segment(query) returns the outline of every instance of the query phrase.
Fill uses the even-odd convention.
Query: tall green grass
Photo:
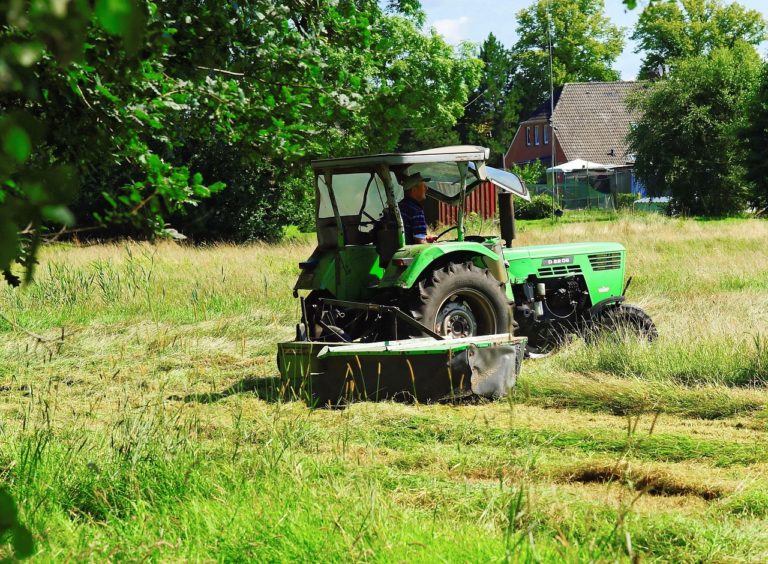
[[[181,405],[163,409],[161,403],[134,408],[120,401],[109,425],[95,431],[85,419],[59,428],[43,401],[25,411],[22,430],[4,434],[0,454],[3,476],[20,500],[27,523],[36,531],[41,552],[51,559],[200,559],[215,554],[217,559],[307,560],[321,556],[333,560],[412,560],[622,559],[637,554],[700,560],[714,553],[750,559],[767,547],[748,536],[759,530],[743,518],[761,512],[759,488],[711,505],[712,519],[689,518],[671,508],[654,516],[632,509],[632,500],[643,493],[630,490],[608,503],[568,487],[548,486],[548,475],[562,476],[579,463],[579,453],[647,453],[648,461],[673,456],[689,460],[722,453],[732,464],[746,464],[727,443],[680,443],[680,437],[652,436],[636,440],[619,432],[612,438],[586,433],[529,433],[504,425],[472,423],[445,407],[438,414],[408,407],[388,406],[389,420],[375,422],[376,406],[319,414],[297,406],[278,404],[251,414],[243,401],[224,409],[227,417],[217,422],[199,413],[190,416]],[[743,456],[761,456],[750,446],[744,445]],[[495,454],[494,464],[488,464],[489,453]]]
[[[711,337],[664,341],[648,345],[630,340],[618,341],[609,338],[598,344],[588,347],[574,347],[558,357],[559,365],[564,369],[584,374],[602,372],[622,377],[680,384],[687,386],[710,386],[714,385],[764,388],[768,381],[768,338],[762,335],[746,336],[725,335],[719,338]]]
[[[455,406],[358,403],[345,410],[313,410],[273,392],[275,343],[291,338],[300,312],[291,294],[299,262],[312,252],[312,244],[302,239],[281,245],[191,247],[141,244],[46,247],[35,283],[21,291],[0,286],[0,480],[9,487],[34,535],[38,560],[172,560],[485,561],[766,560],[768,553],[765,520],[767,405],[766,381],[767,294],[761,280],[768,272],[768,259],[759,253],[768,231],[764,223],[747,220],[704,223],[649,216],[620,215],[588,221],[522,225],[519,245],[588,240],[618,240],[627,246],[632,283],[628,298],[648,310],[659,326],[660,340],[649,346],[609,339],[590,347],[577,340],[549,359],[526,362],[511,401]],[[0,560],[10,552],[5,539],[0,539]]]

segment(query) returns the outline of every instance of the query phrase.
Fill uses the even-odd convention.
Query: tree
[[[275,237],[287,217],[278,210],[276,199],[286,192],[278,189],[277,170],[282,183],[291,173],[291,163],[317,151],[333,138],[322,125],[348,121],[360,92],[361,78],[343,65],[334,65],[333,57],[344,50],[364,53],[370,44],[370,23],[365,11],[370,2],[317,2],[311,9],[299,0],[278,5],[267,0],[213,5],[191,1],[159,1],[148,27],[148,36],[164,39],[145,46],[145,59],[134,80],[126,84],[111,68],[126,69],[125,61],[106,61],[96,52],[86,58],[87,68],[77,70],[78,87],[90,102],[88,108],[65,87],[55,90],[67,103],[57,104],[57,117],[66,128],[103,143],[91,142],[87,154],[79,153],[82,189],[74,210],[82,223],[95,213],[103,217],[101,196],[105,191],[108,204],[106,220],[131,220],[131,224],[162,225],[169,216],[176,226],[189,227],[191,233],[220,238]],[[163,186],[186,169],[197,171],[193,179],[201,177],[230,184],[229,192],[193,209],[189,218],[181,207],[162,209],[133,195],[144,186]],[[136,164],[159,162],[165,168],[145,181],[136,170]],[[57,148],[66,153],[67,139],[59,138]],[[98,36],[89,42],[100,45]]]
[[[198,136],[186,142],[199,144],[201,148],[188,151],[205,177],[224,181],[229,188],[204,202],[185,217],[173,218],[187,233],[199,238],[222,238],[238,240],[280,237],[284,223],[301,223],[296,216],[305,218],[312,207],[312,178],[305,175],[308,158],[413,149],[456,142],[453,127],[479,77],[480,63],[466,50],[455,51],[439,35],[421,33],[419,14],[382,11],[377,2],[338,3],[321,2],[293,17],[292,25],[306,37],[322,33],[314,45],[314,73],[305,77],[301,64],[290,64],[272,79],[282,86],[267,93],[269,99],[279,101],[288,87],[296,104],[293,108],[297,114],[281,118],[297,135],[293,142],[299,151],[277,153],[268,146],[255,151],[246,138],[236,143],[226,136]],[[221,67],[244,74],[239,80],[247,98],[260,99],[267,84],[252,78],[263,75],[255,69],[248,71],[251,60],[247,55],[243,61],[220,62]],[[259,44],[260,29],[253,32],[256,37],[238,35],[230,40],[236,45]],[[248,118],[256,131],[269,126],[270,115]],[[269,62],[260,56],[260,63],[270,68],[281,61]],[[222,26],[231,17],[224,13]]]
[[[535,184],[546,183],[546,166],[538,159],[534,161],[523,165],[513,164],[510,171],[518,176],[527,184],[533,185]]]
[[[756,208],[764,211],[768,206],[768,63],[763,63],[759,85],[747,111],[748,123],[739,134],[744,144],[745,158],[746,180],[752,183],[749,198],[750,204]]]
[[[604,0],[560,0],[554,3],[547,0],[537,0],[532,6],[519,12],[517,31],[519,38],[513,49],[517,72],[515,79],[523,115],[527,115],[549,96],[550,88],[549,55],[548,39],[551,26],[552,48],[552,75],[555,88],[568,82],[611,81],[619,79],[619,73],[611,67],[623,50],[624,40],[623,30],[613,24],[604,14]]]
[[[152,228],[161,229],[160,205],[173,209],[211,192],[199,175],[191,175],[187,169],[170,165],[145,145],[141,136],[134,134],[138,124],[145,127],[159,125],[154,109],[147,110],[136,104],[139,93],[136,84],[149,77],[158,67],[141,62],[151,44],[162,50],[163,40],[154,40],[146,31],[145,24],[155,4],[142,4],[129,0],[97,0],[91,10],[91,2],[75,1],[63,4],[18,1],[0,2],[0,24],[4,28],[0,40],[0,132],[4,154],[0,168],[0,269],[9,283],[18,284],[19,280],[10,270],[11,263],[18,262],[26,267],[26,278],[30,279],[42,233],[47,225],[71,225],[75,218],[66,206],[76,195],[79,183],[79,171],[90,152],[103,161],[121,157],[127,159],[138,177],[125,185],[119,201],[138,218],[138,212],[148,210],[153,216]],[[97,61],[107,80],[92,80],[94,97],[89,100],[81,85],[83,78],[93,74],[88,59]],[[109,151],[92,152],[94,147],[104,149],[103,139],[110,139]],[[60,120],[61,116],[74,116],[79,111],[88,118]],[[80,129],[88,121],[92,127]]]
[[[384,8],[375,0],[321,0],[317,2],[256,0],[239,3],[209,3],[192,0],[96,0],[94,12],[85,0],[70,1],[61,12],[58,4],[1,0],[5,27],[0,52],[0,79],[0,149],[6,152],[0,166],[0,270],[6,271],[14,259],[31,269],[42,229],[58,224],[110,225],[110,233],[127,232],[169,233],[168,220],[212,237],[241,239],[274,236],[304,200],[307,188],[297,185],[309,156],[391,149],[409,142],[423,143],[453,135],[452,129],[479,74],[479,63],[465,51],[457,53],[438,36],[421,34],[424,17],[417,0],[393,0]],[[219,193],[227,182],[231,192]]]
[[[722,0],[658,0],[648,4],[641,13],[631,38],[639,43],[636,52],[645,54],[639,73],[640,77],[656,76],[664,73],[666,68],[677,60],[706,54],[717,48],[732,48],[739,42],[745,42],[756,47],[766,36],[766,23],[759,11],[747,9],[735,2],[724,5]]]
[[[299,0],[278,5],[267,0],[213,5],[191,1],[161,1],[149,27],[153,37],[167,38],[147,54],[141,78],[128,86],[113,83],[111,71],[96,57],[80,77],[85,95],[100,100],[105,85],[118,101],[130,100],[127,106],[138,119],[119,119],[132,125],[131,142],[120,142],[121,147],[135,147],[136,156],[125,160],[125,151],[111,147],[111,138],[91,132],[90,137],[104,139],[104,145],[83,159],[81,195],[74,208],[81,223],[101,209],[100,194],[107,191],[109,219],[137,219],[136,208],[143,200],[124,208],[124,186],[135,186],[132,163],[144,161],[147,153],[158,153],[166,163],[195,170],[202,177],[227,184],[229,189],[188,210],[177,207],[160,215],[192,235],[241,240],[255,237],[270,238],[278,236],[287,216],[279,205],[282,195],[293,193],[279,187],[292,172],[291,163],[318,150],[330,137],[321,130],[324,123],[343,122],[353,112],[352,105],[359,95],[360,78],[331,62],[333,50],[350,49],[364,51],[370,43],[364,2],[317,2],[311,10]],[[116,121],[108,116],[94,120],[74,99],[71,113],[60,116],[63,123],[81,124],[86,131],[105,123],[114,131]],[[114,161],[98,157],[106,152],[116,154]],[[157,209],[146,219],[157,222]]]
[[[346,130],[359,132],[358,147],[368,151],[408,150],[455,142],[454,125],[464,112],[464,106],[471,91],[477,86],[482,66],[465,44],[456,50],[434,32],[425,34],[414,21],[399,16],[387,16],[371,20],[371,45],[367,52],[359,53],[357,62],[344,54],[347,64],[354,63],[361,79],[363,96],[359,99],[356,112],[349,117],[356,121],[347,122]],[[347,138],[345,143],[331,149],[348,152],[354,139]]]
[[[515,91],[513,87],[514,65],[511,51],[503,46],[491,32],[481,47],[478,57],[484,64],[479,85],[469,96],[469,101],[462,117],[457,124],[457,130],[462,143],[488,146],[491,150],[491,163],[494,167],[499,164],[514,134],[519,110]]]
[[[631,100],[630,105],[642,115],[627,137],[636,156],[635,173],[647,186],[651,195],[672,194],[673,209],[695,215],[716,216],[740,212],[743,208],[747,194],[744,179],[743,150],[735,135],[743,124],[747,105],[759,76],[760,60],[751,46],[738,45],[733,49],[718,48],[708,55],[680,60],[668,79],[654,83]]]

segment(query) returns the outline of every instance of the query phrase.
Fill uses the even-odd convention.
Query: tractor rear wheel
[[[605,335],[611,334],[620,339],[628,336],[636,337],[649,342],[654,341],[658,336],[658,331],[650,316],[641,308],[637,306],[622,303],[608,308],[601,312],[586,335],[588,343],[593,342]]]
[[[455,338],[510,332],[510,308],[501,284],[488,271],[468,262],[463,264],[452,263],[441,269],[434,271],[418,284],[413,311],[414,317],[427,327],[444,336]]]

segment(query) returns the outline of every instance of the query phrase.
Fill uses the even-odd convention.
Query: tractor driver
[[[431,242],[432,238],[427,236],[427,225],[422,204],[426,200],[428,178],[422,177],[420,171],[406,177],[402,182],[405,196],[398,204],[403,223],[404,230],[405,234],[406,244],[421,244]]]

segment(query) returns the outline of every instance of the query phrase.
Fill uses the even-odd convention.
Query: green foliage
[[[546,169],[543,163],[539,159],[524,165],[515,164],[508,170],[518,176],[527,184],[537,184],[546,182]]]
[[[537,195],[533,195],[530,202],[518,199],[515,200],[515,215],[517,219],[525,219],[529,220],[538,219],[544,219],[552,216],[553,208],[553,201],[552,197],[546,194],[541,194]],[[546,169],[544,165],[539,159],[535,161],[521,166],[516,164],[511,167],[510,171],[519,176],[527,185],[540,184],[546,177]]]
[[[639,199],[639,195],[631,193],[616,193],[616,205],[618,210],[625,209],[632,209],[634,202]]]
[[[293,224],[304,230],[311,230],[314,226],[314,179],[308,168],[285,174],[287,168],[260,166],[247,151],[234,147],[230,149],[207,152],[199,154],[200,170],[209,177],[222,179],[227,185],[227,189],[216,194],[182,217],[176,217],[180,231],[196,240],[228,240],[243,241],[262,240],[277,241],[283,236],[283,225]]]
[[[9,541],[13,550],[13,556],[19,560],[28,558],[34,554],[35,550],[35,545],[33,537],[29,529],[19,521],[18,513],[18,509],[14,500],[7,488],[4,486],[0,486],[0,546],[5,542]]]
[[[310,157],[418,147],[455,142],[453,127],[479,77],[480,64],[466,48],[455,51],[437,35],[422,33],[424,14],[417,0],[392,1],[385,7],[373,0],[356,2],[324,0],[309,6],[298,0],[277,4],[267,0],[223,5],[186,1],[98,0],[92,11],[87,2],[73,2],[64,13],[55,4],[16,2],[4,14],[7,31],[2,37],[0,84],[0,177],[0,270],[7,271],[13,259],[30,267],[41,233],[48,227],[110,225],[110,233],[169,234],[169,226],[188,227],[197,238],[246,240],[278,237],[285,220],[298,213],[306,224],[306,187],[296,188]],[[226,183],[233,194],[220,193]],[[200,204],[213,195],[217,198],[204,206]]]
[[[611,68],[623,48],[623,30],[612,24],[603,12],[604,6],[603,0],[569,0],[554,2],[547,0],[536,0],[533,5],[518,12],[517,34],[519,38],[511,49],[506,49],[491,33],[482,46],[478,57],[484,64],[480,84],[470,96],[466,111],[457,128],[462,142],[489,146],[492,151],[492,164],[498,164],[510,143],[518,122],[524,118],[550,95],[549,38],[551,28],[553,61],[552,77],[555,87],[562,86],[565,82],[604,81],[617,80],[620,74]]]
[[[478,85],[482,66],[468,46],[462,46],[455,50],[434,32],[425,35],[412,21],[401,17],[388,16],[378,18],[372,17],[371,42],[369,50],[355,53],[339,53],[333,60],[334,64],[346,66],[360,74],[362,94],[356,106],[357,112],[351,115],[353,120],[340,137],[338,131],[330,130],[331,139],[339,139],[336,144],[323,146],[324,154],[350,154],[354,152],[376,152],[396,149],[404,151],[455,143],[457,138],[452,129],[463,112],[470,92]],[[357,136],[349,137],[348,131],[356,132]]]
[[[167,114],[178,112],[180,102],[163,93],[172,89],[160,59],[167,54],[167,40],[157,33],[160,26],[157,5],[131,0],[99,0],[92,12],[87,2],[73,2],[67,9],[55,3],[16,2],[3,11],[0,66],[6,72],[0,73],[0,128],[3,150],[7,156],[0,169],[0,229],[6,236],[0,242],[0,267],[9,281],[17,280],[9,271],[12,261],[25,265],[28,279],[32,274],[36,249],[47,226],[72,226],[75,218],[65,206],[75,198],[81,180],[86,188],[91,180],[99,185],[87,196],[106,203],[106,210],[96,216],[96,220],[129,222],[140,228],[161,234],[165,227],[164,216],[223,187],[219,184],[204,186],[201,177],[163,158],[162,152],[174,143],[158,132],[167,126]],[[112,187],[103,185],[117,169]],[[159,96],[146,103],[150,90]],[[223,102],[227,93],[211,94]],[[9,235],[21,231],[22,237]]]
[[[314,193],[313,178],[306,173],[309,157],[349,155],[370,152],[414,149],[456,142],[452,127],[463,111],[463,105],[471,88],[478,82],[480,63],[467,51],[455,52],[441,37],[420,31],[418,14],[411,15],[410,7],[401,14],[382,11],[377,2],[367,2],[355,7],[345,3],[322,2],[301,14],[290,12],[291,24],[280,35],[268,30],[276,25],[266,21],[263,29],[246,26],[233,30],[227,23],[237,15],[217,12],[218,26],[226,32],[216,35],[222,52],[235,54],[206,64],[244,74],[235,80],[251,104],[233,109],[234,122],[242,122],[236,137],[230,132],[191,133],[183,136],[184,146],[176,149],[203,177],[223,181],[228,189],[203,203],[183,217],[172,218],[183,231],[197,239],[223,239],[239,241],[280,238],[283,224],[292,223],[304,228],[311,227]],[[290,40],[304,44],[300,59],[293,50],[281,53],[278,42]],[[277,121],[291,137],[284,141],[277,137],[273,123]],[[193,42],[184,48],[185,53],[199,49]],[[258,59],[253,59],[253,49],[264,50]],[[278,67],[279,74],[263,75]],[[302,31],[292,38],[293,28]]]
[[[525,219],[529,220],[538,219],[544,219],[552,216],[553,208],[553,202],[552,197],[546,194],[533,195],[530,202],[522,200],[516,200],[515,205],[515,217],[518,219]]]
[[[748,198],[751,205],[759,210],[765,210],[768,206],[768,63],[763,63],[759,85],[747,111],[748,123],[740,132],[740,137],[744,146],[745,154],[744,164],[746,171],[745,179],[751,183],[751,190]]]
[[[619,79],[619,73],[611,68],[622,51],[624,42],[622,29],[612,24],[605,15],[603,0],[567,0],[555,2],[538,0],[517,14],[517,41],[511,49],[506,49],[491,33],[482,45],[479,55],[484,67],[480,84],[470,96],[466,111],[457,128],[462,142],[487,146],[492,150],[492,164],[497,165],[511,142],[517,124],[550,95],[549,37],[551,29],[552,43],[552,77],[555,88],[567,82],[606,81]]]
[[[531,7],[522,10],[517,14],[518,22],[516,30],[519,38],[513,49],[517,70],[515,80],[520,93],[519,98],[524,114],[533,110],[550,95],[550,80],[548,39],[551,27],[552,45],[552,75],[555,88],[567,82],[610,81],[619,79],[619,73],[612,68],[624,45],[624,35],[622,29],[612,24],[605,14],[603,0],[565,0],[554,2],[547,0],[536,0]]]
[[[300,157],[313,149],[314,129],[318,120],[340,120],[350,112],[335,102],[355,79],[333,68],[323,72],[323,48],[328,37],[344,37],[343,41],[366,46],[366,20],[348,8],[323,5],[315,13],[295,11],[265,1],[217,8],[190,2],[161,2],[151,16],[148,33],[159,40],[147,47],[153,50],[127,83],[109,68],[115,63],[96,54],[69,81],[76,80],[83,100],[74,99],[66,84],[58,93],[69,100],[72,113],[59,116],[63,123],[78,124],[82,132],[103,142],[84,155],[79,154],[83,176],[83,190],[75,208],[81,223],[87,223],[91,214],[101,221],[130,223],[135,228],[165,229],[167,217],[177,226],[191,226],[190,235],[206,234],[208,239],[270,237],[279,232],[279,215],[264,230],[259,227],[277,202],[268,180],[279,160]],[[187,208],[178,202],[194,204],[221,190],[226,182],[234,187],[233,194],[216,200],[225,208],[209,204],[185,219]],[[100,120],[80,119],[83,103],[105,111]],[[58,147],[66,152],[69,140],[59,138]],[[115,153],[115,160],[103,159],[104,153]],[[334,32],[337,27],[346,27],[344,36]],[[130,69],[129,61],[119,61],[121,67]],[[204,186],[203,178],[215,181],[211,186]],[[107,200],[105,213],[100,202],[102,196]],[[115,139],[115,131],[123,132],[125,137]]]
[[[480,49],[479,58],[484,63],[480,84],[469,96],[469,101],[463,116],[456,125],[462,143],[485,146],[491,148],[491,159],[488,164],[499,166],[514,134],[517,124],[519,106],[516,100],[518,93],[514,87],[514,63],[511,51],[503,46],[491,32]]]
[[[645,54],[639,75],[643,78],[665,73],[667,68],[678,60],[707,54],[718,48],[733,48],[739,43],[746,43],[756,47],[766,36],[766,23],[759,11],[747,9],[737,2],[725,3],[721,0],[656,0],[646,6],[641,13],[632,36],[638,44],[637,51]]]
[[[759,76],[760,62],[752,46],[738,45],[733,49],[717,49],[709,55],[679,61],[669,79],[658,82],[636,96],[630,104],[643,115],[627,137],[636,155],[635,172],[654,196],[672,193],[672,211],[709,216],[737,213],[743,210],[748,195],[744,181],[743,152],[735,133],[744,123],[747,105]]]

